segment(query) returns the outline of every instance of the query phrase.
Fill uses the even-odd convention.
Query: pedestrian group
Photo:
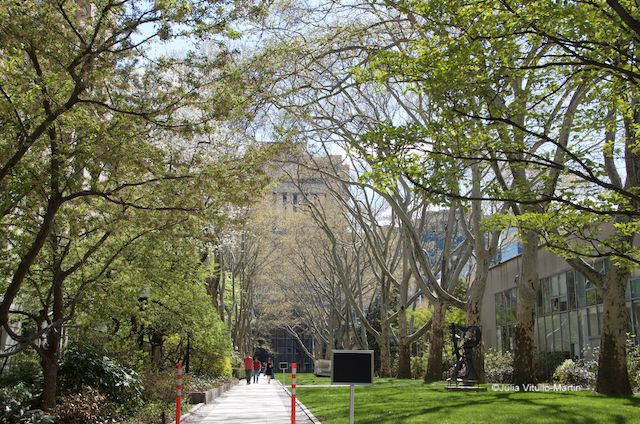
[[[258,383],[260,373],[263,373],[267,378],[268,383],[270,384],[270,382],[273,377],[273,364],[271,359],[269,358],[266,363],[262,363],[256,356],[255,359],[247,353],[243,360],[247,385],[251,383],[253,377],[253,383]]]

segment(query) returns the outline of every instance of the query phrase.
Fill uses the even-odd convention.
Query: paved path
[[[257,384],[253,383],[247,386],[245,379],[210,404],[203,405],[180,422],[187,424],[211,424],[215,423],[236,424],[290,424],[291,399],[288,393],[278,381],[274,380],[268,385],[266,377],[261,376]],[[311,418],[303,411],[304,407],[298,402],[296,418],[296,424],[320,424],[311,414]]]

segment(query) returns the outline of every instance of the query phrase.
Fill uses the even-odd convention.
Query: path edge
[[[315,424],[322,424],[305,405],[301,403],[299,399],[297,397],[296,400],[296,404],[309,419]],[[287,393],[291,398],[291,392],[288,388],[288,387],[283,385],[278,380],[278,382],[281,386]]]
[[[198,410],[205,405],[207,405],[207,403],[198,403],[193,405],[193,406],[189,411],[189,412],[185,414],[180,416],[180,420],[181,422],[187,420],[190,416],[190,415]],[[221,394],[235,387],[239,384],[239,380],[234,383],[227,383],[220,386],[222,389]],[[175,424],[177,420],[173,420],[170,424]],[[317,423],[320,424],[322,423]]]

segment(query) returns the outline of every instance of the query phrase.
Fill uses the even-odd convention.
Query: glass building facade
[[[270,341],[275,354],[273,360],[276,371],[279,371],[278,366],[278,362],[287,362],[290,368],[293,362],[296,362],[298,372],[313,372],[314,365],[311,358],[308,357],[299,345],[298,341],[294,338],[284,329],[277,329],[273,331]],[[309,351],[313,352],[313,342],[311,337],[304,333],[301,337],[304,344]]]
[[[602,322],[602,300],[594,285],[580,273],[573,270],[569,270],[540,279],[536,302],[536,313],[534,331],[534,345],[539,352],[562,352],[568,357],[584,357],[586,349],[599,346]],[[517,288],[512,288],[495,294],[497,337],[497,347],[503,351],[513,351],[514,333],[516,318]],[[629,319],[627,331],[638,336],[640,332],[640,276],[636,271],[627,283],[626,296]],[[603,262],[596,265],[603,273],[607,265]],[[636,343],[640,339],[636,336]]]

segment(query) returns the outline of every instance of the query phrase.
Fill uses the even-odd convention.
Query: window
[[[598,316],[598,322],[599,334],[601,334],[602,330],[603,309],[603,305],[601,304],[596,307],[597,308]]]
[[[516,319],[517,290],[514,288],[495,294],[495,299],[496,325],[503,325],[517,321]]]
[[[561,340],[561,351],[566,352],[570,352],[571,349],[570,344],[570,327],[569,317],[568,313],[565,312],[560,314],[560,318]]]
[[[545,315],[550,313],[551,311],[550,294],[550,281],[548,278],[544,280],[543,295],[543,311]]]
[[[543,280],[541,280],[537,291],[536,292],[536,311],[537,315],[542,315],[543,313]]]
[[[569,317],[570,337],[569,337],[571,345],[576,347],[576,348],[580,346],[579,330],[578,325],[578,315],[577,311],[573,311],[569,313]],[[575,349],[572,353],[575,357]]]
[[[551,297],[556,297],[560,294],[559,291],[558,275],[551,277],[550,282],[551,280],[550,293]]]
[[[551,305],[551,311],[553,312],[557,312],[560,310],[559,299],[558,297],[555,297],[550,299]]]
[[[514,335],[515,333],[513,325],[503,326],[498,328],[497,335],[498,346],[503,352],[510,351],[514,351]]]
[[[632,298],[631,293],[631,279],[627,284],[625,288],[625,299],[629,300],[630,299]]]
[[[585,283],[586,285],[585,277],[580,273],[575,274],[576,295],[577,307],[586,307],[586,302]]]
[[[553,314],[553,333],[554,351],[558,351],[558,352],[562,351],[562,341],[561,322],[559,314]]]
[[[564,295],[559,297],[559,310],[562,311],[567,311],[568,309],[568,305],[567,298],[566,294]]]
[[[586,303],[588,306],[592,306],[598,304],[598,298],[595,286],[590,282],[586,282],[585,289]]]
[[[504,307],[502,300],[502,293],[497,293],[495,296],[495,300],[496,306],[495,304],[496,316],[496,324],[498,325],[502,324],[502,319]]]
[[[546,316],[545,319],[545,338],[546,350],[549,352],[553,351],[553,330],[552,317],[550,316]]]
[[[562,273],[558,275],[558,279],[559,293],[560,295],[564,295],[567,293],[566,278],[566,273]]]
[[[599,321],[596,307],[592,306],[588,308],[588,318],[589,332],[589,336],[596,336],[600,335]]]
[[[633,315],[634,325],[636,336],[636,342],[640,344],[640,302],[636,301],[634,301],[632,309],[633,311]]]
[[[640,298],[640,278],[633,278],[635,279],[631,279],[630,284],[631,297],[634,298]]]
[[[568,304],[568,309],[573,310],[576,308],[575,289],[574,271],[570,271],[566,273],[567,298]]]
[[[546,351],[545,334],[544,318],[537,318],[536,321],[536,326],[537,332],[536,343],[538,351]]]

